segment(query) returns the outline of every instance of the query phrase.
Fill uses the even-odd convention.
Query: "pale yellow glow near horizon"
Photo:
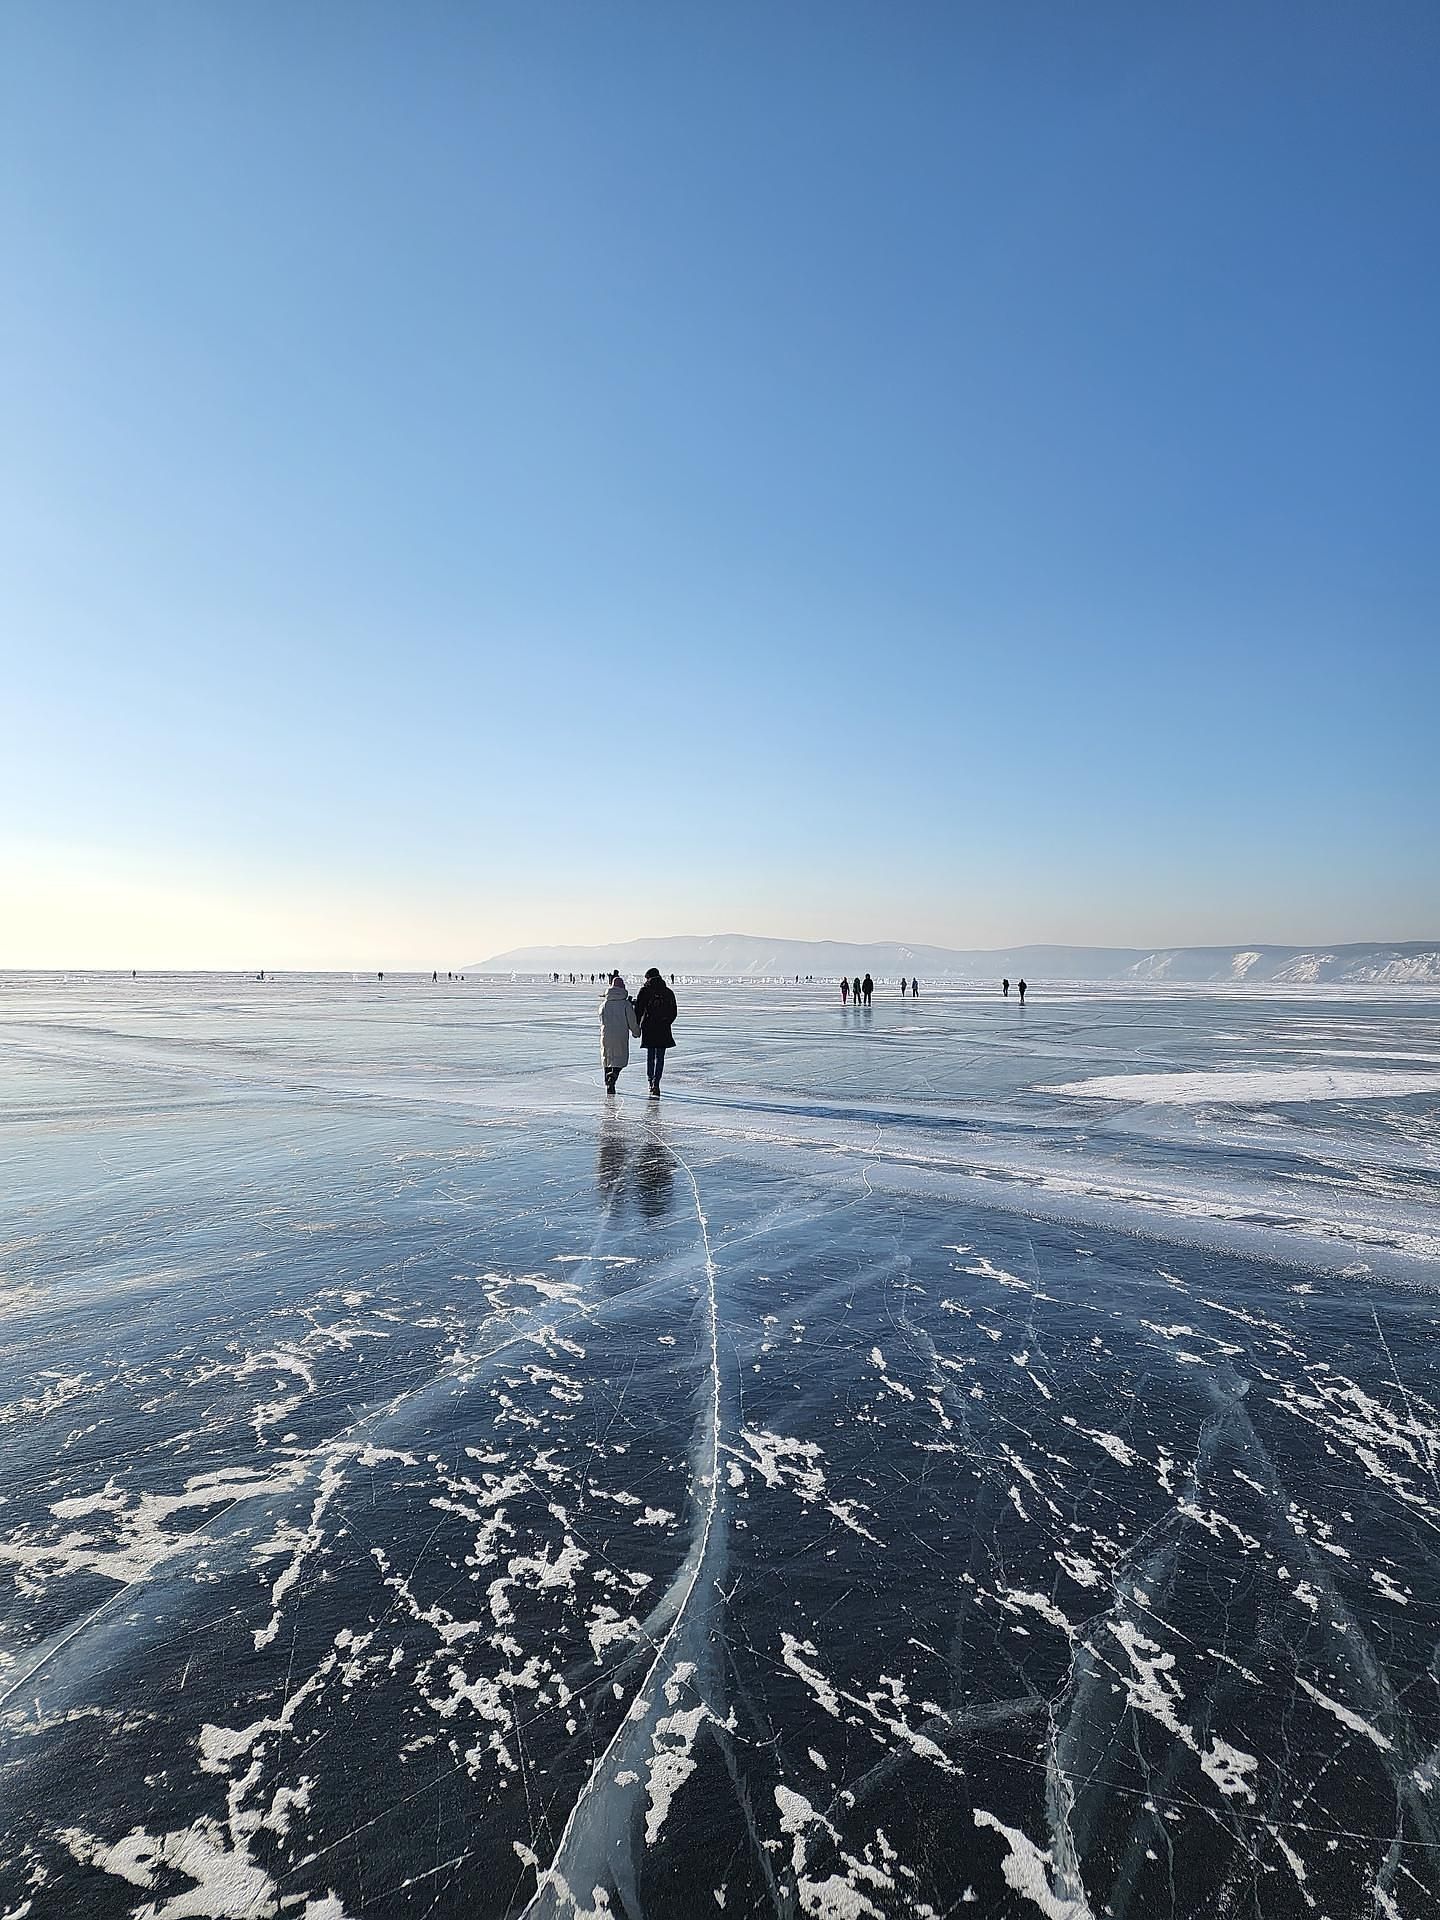
[[[382,902],[334,888],[230,884],[172,874],[118,871],[112,863],[81,853],[0,855],[0,969],[107,969],[247,971],[389,969],[400,971],[463,966],[525,938],[527,929],[485,915],[409,901]]]
[[[653,934],[740,931],[771,933],[778,913],[733,902],[661,897],[639,888],[618,899],[609,876],[598,876],[593,890],[551,888],[537,881],[530,888],[468,902],[443,891],[373,892],[206,870],[196,875],[125,859],[95,848],[32,846],[0,848],[0,970],[283,971],[424,971],[464,967],[515,947],[555,945],[603,946]],[[828,937],[802,931],[792,937]]]
[[[550,945],[603,946],[646,936],[740,932],[791,938],[837,938],[820,909],[798,911],[796,901],[741,900],[710,892],[702,875],[691,876],[691,891],[649,889],[642,881],[617,890],[610,874],[597,874],[589,887],[547,885],[543,879],[468,903],[447,890],[369,891],[209,869],[195,874],[86,846],[32,844],[0,849],[0,970],[284,971],[288,970],[423,971],[463,967],[516,947]]]
[[[1029,919],[1015,900],[993,900],[990,913],[923,914],[899,899],[847,900],[854,917],[833,911],[824,889],[799,876],[786,894],[710,884],[705,873],[684,871],[678,884],[648,885],[645,875],[538,876],[520,885],[344,885],[319,873],[313,881],[260,871],[187,870],[97,848],[32,844],[0,846],[0,970],[340,971],[460,969],[518,947],[566,946],[599,949],[640,938],[736,933],[770,939],[915,942],[953,948],[990,949],[1034,943],[1148,948],[1185,945],[1334,944],[1281,929],[1218,940],[1201,923],[1158,930],[1096,925],[1090,917],[1066,912],[1061,927]],[[1423,934],[1387,932],[1377,938],[1424,938]]]

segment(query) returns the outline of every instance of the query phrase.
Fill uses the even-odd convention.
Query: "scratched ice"
[[[1440,1005],[1415,993],[1039,993],[1028,1007],[952,992],[850,1013],[817,988],[683,988],[679,1048],[657,1113],[634,1066],[604,1113],[590,988],[328,980],[0,981],[0,1428],[0,1916],[332,1920],[378,1916],[1016,1916],[1356,1916],[1432,1920],[1440,1900]]]

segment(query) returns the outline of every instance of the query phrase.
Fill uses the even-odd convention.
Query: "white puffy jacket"
[[[628,1064],[630,1036],[639,1037],[640,1029],[632,1000],[623,985],[614,985],[608,991],[599,1009],[602,1037],[602,1062],[606,1070],[617,1071]]]

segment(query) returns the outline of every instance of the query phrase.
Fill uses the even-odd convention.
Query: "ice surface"
[[[590,987],[326,979],[145,981],[0,979],[0,1434],[0,1915],[325,1920],[392,1915],[1215,1916],[1425,1916],[1440,1910],[1440,1380],[1440,1002],[1419,992],[1088,990],[1016,1002],[954,992],[852,1012],[816,988],[681,986],[681,1021],[658,1113],[633,1067],[606,1113]]]

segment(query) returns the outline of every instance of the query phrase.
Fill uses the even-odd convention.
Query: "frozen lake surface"
[[[955,991],[843,1013],[829,988],[687,986],[660,1111],[634,1063],[604,1112],[593,989],[471,982],[48,978],[0,977],[0,1914],[5,1920],[553,1916],[1230,1916],[1434,1920],[1440,1896],[1440,1002],[1421,993],[1086,991],[1014,1000]]]

